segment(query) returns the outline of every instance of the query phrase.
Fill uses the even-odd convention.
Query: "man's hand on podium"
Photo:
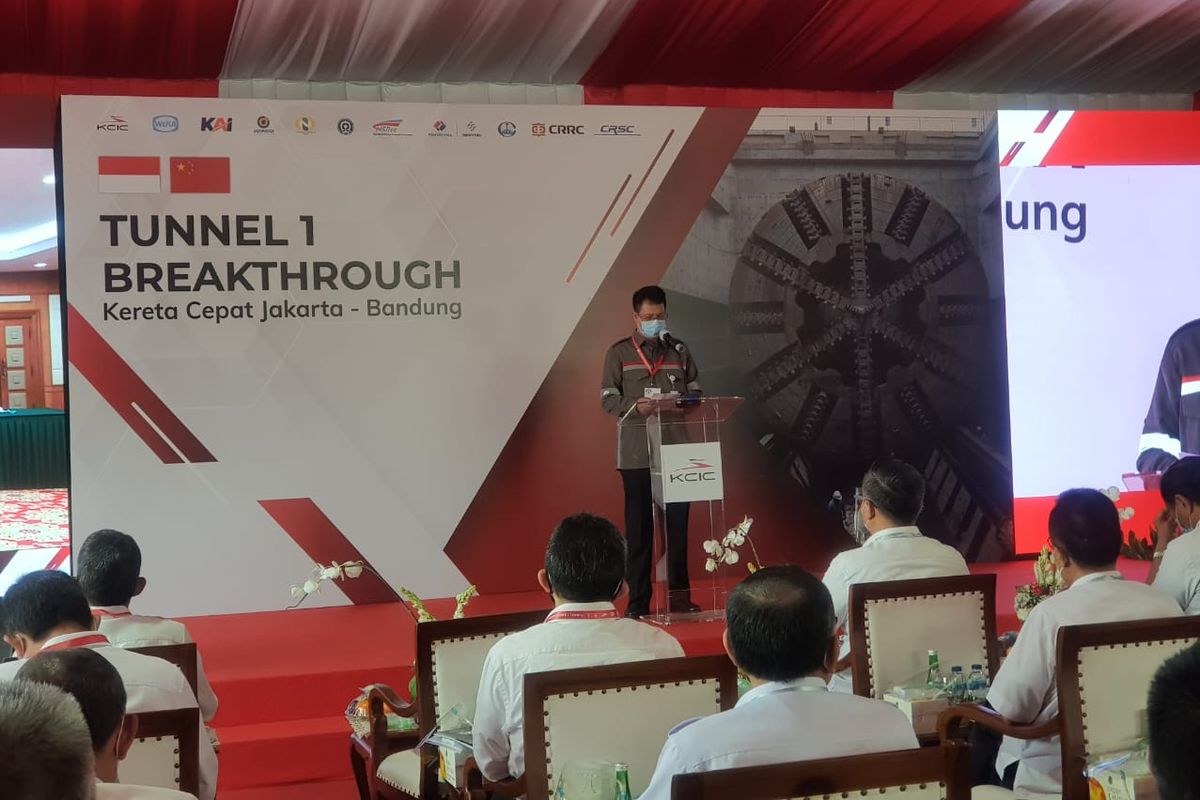
[[[648,398],[638,398],[636,402],[638,411],[641,416],[647,417],[653,414],[657,407],[655,400]]]

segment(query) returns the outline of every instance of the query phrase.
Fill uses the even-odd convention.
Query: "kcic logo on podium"
[[[687,465],[676,468],[670,474],[668,479],[671,483],[682,482],[705,482],[718,480],[717,472],[713,469],[713,465],[702,459],[690,458]]]

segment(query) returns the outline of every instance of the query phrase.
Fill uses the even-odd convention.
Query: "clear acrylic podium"
[[[671,586],[668,566],[671,560],[666,524],[665,506],[672,503],[690,503],[685,558],[703,551],[703,541],[711,539],[721,540],[727,530],[724,502],[724,473],[722,467],[720,436],[722,425],[744,401],[739,397],[699,397],[654,398],[655,412],[644,418],[634,407],[621,419],[621,426],[644,427],[649,451],[652,493],[654,502],[655,538],[660,556],[653,561],[653,593],[648,621],[666,625],[675,623],[709,621],[723,618],[726,592],[724,568],[712,573],[689,571],[690,587]],[[680,611],[691,602],[703,609],[697,612]]]

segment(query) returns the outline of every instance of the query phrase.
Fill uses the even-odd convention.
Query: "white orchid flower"
[[[306,596],[306,593],[302,587],[298,585],[292,585],[290,588],[290,593],[294,600],[299,600]]]
[[[717,562],[712,558],[707,558],[705,564],[705,568],[706,572],[712,573],[716,571],[717,567]]]
[[[345,577],[352,579],[360,577],[363,572],[364,568],[362,564],[357,562],[348,562],[343,565]]]
[[[309,578],[303,585],[302,590],[305,595],[311,594],[319,591],[320,585],[319,581]]]
[[[739,561],[739,556],[736,550],[728,550],[725,555],[724,559],[725,563],[730,565],[735,564]]]
[[[1119,510],[1120,518],[1123,522],[1124,521],[1131,519],[1136,513],[1134,508],[1130,507],[1126,507]]]
[[[342,574],[342,569],[340,565],[334,564],[321,570],[319,577],[322,580],[335,580],[340,578]]]
[[[715,540],[705,540],[703,543],[703,548],[705,552],[711,555],[715,555],[720,548],[720,544]]]
[[[1109,499],[1115,503],[1120,497],[1120,489],[1114,486],[1110,486],[1103,492]]]

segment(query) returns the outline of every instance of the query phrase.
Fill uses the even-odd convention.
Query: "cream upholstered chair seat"
[[[949,745],[894,752],[693,773],[675,776],[672,782],[672,800],[827,800],[834,798],[889,797],[898,800],[967,800],[971,797],[970,780],[970,749],[964,746]]]
[[[923,682],[928,666],[928,651],[937,650],[943,671],[948,672],[952,666],[962,666],[967,674],[973,664],[980,664],[990,680],[995,668],[994,574],[860,584],[851,587],[850,612],[854,679],[856,694],[880,698],[894,687]]]
[[[570,766],[599,762],[627,764],[631,791],[635,797],[646,789],[670,730],[683,721],[716,713],[736,703],[736,670],[724,655],[630,663],[528,675],[525,680],[525,706],[527,719],[539,716],[543,724],[525,724],[526,786],[529,800],[549,797]]]
[[[138,733],[124,760],[120,763],[119,774],[122,783],[171,789],[197,794],[199,787],[199,756],[200,724],[199,709],[194,708],[138,713]]]
[[[407,750],[392,754],[381,762],[376,773],[376,779],[402,792],[416,798],[421,797],[422,764],[420,756],[416,750]]]

